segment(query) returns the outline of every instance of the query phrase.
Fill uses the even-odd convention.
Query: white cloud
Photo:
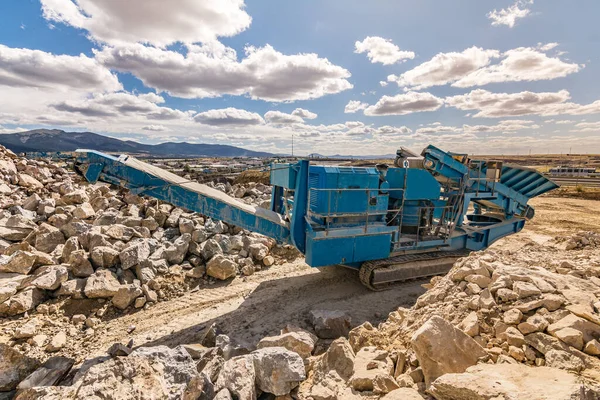
[[[392,115],[404,115],[416,112],[429,111],[434,111],[440,108],[444,102],[443,100],[429,93],[417,92],[407,92],[407,93],[394,96],[384,96],[374,105],[369,106],[364,110],[364,114],[369,116]]]
[[[381,81],[379,82],[380,86],[385,87],[388,85],[388,82],[384,81]]]
[[[440,53],[436,55],[430,60],[404,73],[399,76],[391,75],[387,78],[389,82],[395,82],[400,86],[410,87],[414,89],[422,89],[438,85],[444,85],[455,81],[489,64],[493,58],[499,58],[500,52],[496,50],[486,50],[476,47],[472,47],[459,53],[458,52]]]
[[[553,122],[556,124],[558,124],[562,125],[567,124],[571,124],[575,122],[576,121],[570,120],[558,120]]]
[[[527,129],[538,129],[542,127],[529,120],[504,120],[495,125],[477,125],[473,126],[469,125],[463,125],[464,132],[474,133],[495,132],[505,132],[510,133]]]
[[[251,18],[244,9],[244,0],[169,0],[168,4],[161,0],[129,0],[125,1],[103,0],[41,0],[43,15],[48,21],[62,23],[89,31],[90,35],[97,40],[110,43],[131,42],[149,43],[158,46],[165,46],[175,42],[193,43],[210,41],[220,36],[233,36],[250,27]]]
[[[545,44],[539,43],[538,42],[538,47],[541,51],[545,52],[549,51],[553,49],[559,45],[559,43],[553,42]]]
[[[434,126],[425,127],[417,129],[416,132],[418,134],[433,134],[445,132],[450,133],[458,133],[462,131],[462,129],[457,127],[438,125],[432,125]]]
[[[308,100],[343,91],[353,87],[347,79],[351,76],[349,71],[313,54],[284,55],[269,45],[260,48],[246,47],[246,57],[239,62],[235,51],[217,42],[213,42],[200,46],[188,46],[188,54],[184,56],[180,53],[136,44],[109,47],[97,52],[96,57],[105,66],[119,71],[130,72],[140,79],[146,86],[171,95],[186,98],[198,98],[215,97],[227,94],[234,95],[248,94],[251,98],[272,101]]]
[[[383,126],[376,129],[376,134],[381,135],[393,135],[402,134],[406,135],[412,133],[411,129],[405,126],[400,126],[398,127],[386,125],[387,126]]]
[[[196,114],[194,118],[195,121],[206,125],[221,126],[237,126],[260,125],[265,123],[264,119],[259,114],[240,109],[231,108],[210,110]]]
[[[160,132],[166,131],[169,129],[162,125],[149,125],[141,128],[143,130],[149,131]]]
[[[550,80],[563,77],[579,71],[581,67],[577,64],[564,62],[558,58],[551,58],[533,48],[517,48],[503,53],[503,60],[498,64],[485,67],[471,73],[452,84],[452,86],[464,88],[468,87],[479,86],[497,82]]]
[[[154,102],[148,101],[143,94],[142,97],[137,96],[124,92],[103,94],[98,93],[89,98],[63,101],[51,104],[50,107],[57,111],[74,114],[78,114],[84,117],[108,119],[118,117],[126,117],[130,116],[152,120],[170,120],[185,119],[189,117],[189,114],[178,110],[159,106]]]
[[[493,93],[482,89],[478,89],[462,95],[447,97],[445,101],[447,105],[462,110],[475,110],[479,111],[472,117],[499,117],[533,115],[550,116],[564,114],[579,115],[600,113],[600,100],[584,105],[568,102],[570,95],[565,89],[558,92],[543,92],[537,93],[528,91],[516,93]]]
[[[515,4],[505,9],[496,10],[495,9],[487,14],[488,19],[492,19],[492,26],[499,26],[504,25],[511,28],[515,25],[517,20],[524,18],[530,15],[531,10],[525,7],[533,3],[533,0],[517,0]]]
[[[279,111],[268,111],[264,116],[265,120],[269,123],[274,124],[285,124],[304,123],[303,119],[299,116],[291,114],[284,113]]]
[[[143,94],[138,94],[137,97],[150,102],[157,104],[161,104],[165,102],[164,98],[163,97],[151,92]]]
[[[573,63],[566,62],[557,57],[549,57],[538,49],[551,49],[556,44],[552,43],[537,48],[527,47],[513,49],[502,53],[496,50],[486,50],[475,47],[467,49],[462,52],[439,53],[430,60],[398,76],[394,75],[387,76],[388,81],[395,82],[401,87],[408,87],[414,89],[421,89],[441,85],[452,84],[452,86],[462,88],[487,85],[491,83],[504,82],[549,80],[563,77],[578,72],[583,66]],[[499,63],[490,65],[494,58],[503,58]]]
[[[600,122],[583,122],[575,124],[575,129],[569,131],[572,132],[591,132],[600,133]]]
[[[305,119],[310,119],[308,120],[316,119],[318,115],[315,113],[311,112],[308,110],[300,108],[296,108],[291,114],[302,118]]]
[[[385,65],[390,65],[398,62],[402,60],[411,59],[415,58],[415,53],[411,51],[403,51],[396,45],[391,42],[391,40],[378,37],[367,37],[362,41],[355,41],[355,53],[367,53],[367,56],[372,63],[381,63]]]
[[[345,106],[344,113],[355,113],[360,110],[363,110],[368,107],[368,103],[359,101],[349,101],[349,103]]]
[[[6,128],[0,125],[0,134],[8,134],[26,131],[28,130],[20,127],[14,128]]]
[[[99,91],[116,91],[122,88],[116,76],[95,60],[84,55],[75,56],[63,55],[56,55],[42,51],[19,48],[11,48],[0,44],[0,86],[7,86],[20,88],[27,87],[56,90]]]

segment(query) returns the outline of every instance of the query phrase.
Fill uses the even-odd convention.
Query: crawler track
[[[407,254],[394,257],[388,259],[369,261],[362,264],[359,272],[359,276],[362,283],[371,290],[375,291],[388,290],[409,280],[434,276],[447,273],[457,259],[468,255],[470,251],[439,251],[435,252],[416,254]]]

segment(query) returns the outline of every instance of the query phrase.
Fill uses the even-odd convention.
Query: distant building
[[[552,168],[548,171],[551,176],[578,176],[589,177],[597,175],[596,168],[586,167],[562,166],[558,166],[560,167]]]

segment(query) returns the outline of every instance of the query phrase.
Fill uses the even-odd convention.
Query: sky
[[[385,155],[402,146],[419,151],[430,143],[450,151],[481,154],[600,153],[600,30],[597,25],[600,3],[596,0],[305,0],[298,2],[271,0],[0,0],[0,134],[43,128],[96,132],[122,139],[151,143],[174,141],[227,144],[262,151],[290,154],[293,140],[295,154]]]

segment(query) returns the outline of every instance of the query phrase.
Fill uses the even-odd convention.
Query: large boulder
[[[10,272],[22,274],[28,274],[31,270],[34,265],[37,258],[35,254],[27,251],[18,250],[9,256],[0,255],[0,272]]]
[[[305,368],[302,358],[296,353],[288,350],[282,347],[269,347],[254,351],[252,354],[256,376],[256,384],[258,388],[264,392],[270,393],[278,396],[282,396],[287,394],[306,378]]]
[[[119,281],[116,278],[109,270],[98,270],[87,279],[84,291],[85,296],[89,298],[111,298],[117,293],[120,287]]]
[[[211,258],[208,262],[206,266],[206,273],[210,276],[220,280],[225,280],[236,276],[238,270],[237,268],[237,264],[231,260],[227,258],[221,254],[217,254]]]
[[[205,261],[211,260],[214,256],[219,254],[223,254],[222,248],[216,240],[212,239],[208,239],[207,241],[201,242],[193,252],[195,254],[202,257]]]
[[[309,332],[297,329],[275,336],[265,337],[259,341],[257,348],[276,347],[283,347],[289,350],[297,353],[304,359],[310,357],[317,341],[317,338]]]
[[[552,335],[560,339],[562,338],[557,333],[566,328],[570,328],[581,332],[583,341],[586,342],[600,337],[600,325],[594,323],[573,314],[569,314],[558,321],[548,326],[548,332]]]
[[[351,329],[351,320],[347,312],[334,310],[333,311],[327,310],[313,310],[311,313],[311,319],[317,336],[324,339],[334,339],[340,337],[346,337]]]
[[[32,310],[45,299],[44,292],[38,288],[32,287],[21,291],[14,295],[4,302],[0,304],[0,316],[15,316]]]
[[[149,257],[151,253],[151,249],[150,245],[148,241],[140,241],[124,249],[120,252],[119,256],[121,263],[122,269],[128,269],[137,265],[141,263]]]
[[[426,386],[430,385],[435,379],[445,374],[463,372],[469,367],[476,364],[480,358],[484,357],[488,354],[475,340],[440,317],[434,315],[414,333],[411,339],[412,346],[419,361],[419,364],[423,371]]]
[[[312,362],[312,372],[310,378],[300,384],[299,393],[301,398],[328,399],[339,399],[352,398],[347,396],[347,391],[351,389],[347,387],[347,382],[353,374],[353,369],[355,358],[355,354],[348,341],[344,338],[338,338],[332,342],[327,351]]]
[[[109,268],[115,266],[119,261],[119,252],[111,247],[107,246],[95,246],[91,251],[91,258],[94,265],[98,268]]]
[[[56,385],[70,370],[74,363],[74,360],[64,357],[52,357],[36,370],[18,385],[19,391],[35,387],[44,387]]]
[[[28,357],[5,344],[0,343],[0,392],[10,391],[16,388],[18,384],[36,369],[39,364],[36,359]]]
[[[56,228],[52,227],[45,232],[40,232],[36,235],[35,242],[35,248],[40,251],[47,253],[51,253],[59,245],[65,243],[65,238],[62,232]],[[48,228],[50,226],[46,224],[42,224]]]
[[[24,187],[38,190],[43,188],[43,184],[33,177],[29,175],[24,173],[20,173],[19,175],[18,173],[18,181],[19,185]]]
[[[571,400],[594,399],[600,396],[598,388],[585,385],[577,376],[558,369],[545,367],[531,367],[520,364],[482,364],[470,367],[463,373],[452,373],[444,375],[436,379],[429,388],[429,392],[438,400],[494,400],[499,399],[522,400],[538,399],[549,400]]]
[[[188,251],[189,245],[191,240],[191,236],[189,233],[185,233],[178,238],[165,250],[164,254],[167,261],[172,264],[179,264],[183,262]]]
[[[120,287],[117,292],[112,298],[112,304],[116,307],[122,310],[126,309],[134,300],[143,294],[141,287],[134,284],[127,284]]]
[[[36,275],[34,279],[30,282],[31,285],[36,287],[40,289],[49,290],[55,290],[59,288],[61,284],[68,279],[68,271],[67,267],[60,265],[55,265],[51,266],[47,266],[41,267],[36,270]]]
[[[232,358],[224,363],[222,367],[215,385],[215,391],[218,392],[224,389],[228,389],[230,393],[234,395],[239,400],[256,400],[257,396],[256,392],[255,383],[256,375],[253,357],[249,355],[245,355]]]
[[[28,276],[20,274],[14,273],[0,273],[0,303],[5,301],[18,292],[17,290],[21,284]]]
[[[394,363],[389,357],[387,351],[379,350],[375,347],[368,346],[361,349],[356,353],[353,369],[353,374],[349,382],[352,388],[358,391],[374,391],[376,380],[380,379],[393,381],[392,375],[394,367]]]
[[[191,382],[195,371],[190,368],[186,373],[180,374],[166,367],[161,360],[155,360],[140,356],[131,356],[125,357],[119,357],[91,366],[78,382],[79,388],[77,394],[78,398],[83,398],[97,399],[101,398],[120,399],[194,399],[197,397],[186,397],[187,383]]]
[[[61,199],[65,204],[70,205],[81,204],[87,202],[89,202],[89,198],[87,194],[86,194],[84,190],[77,190],[63,195]]]
[[[88,253],[84,250],[73,250],[69,255],[68,261],[70,272],[76,277],[86,278],[94,273],[94,269],[88,257]]]
[[[0,221],[0,238],[12,241],[19,241],[24,239],[32,232],[38,229],[38,226],[31,220],[21,215],[14,215]]]

